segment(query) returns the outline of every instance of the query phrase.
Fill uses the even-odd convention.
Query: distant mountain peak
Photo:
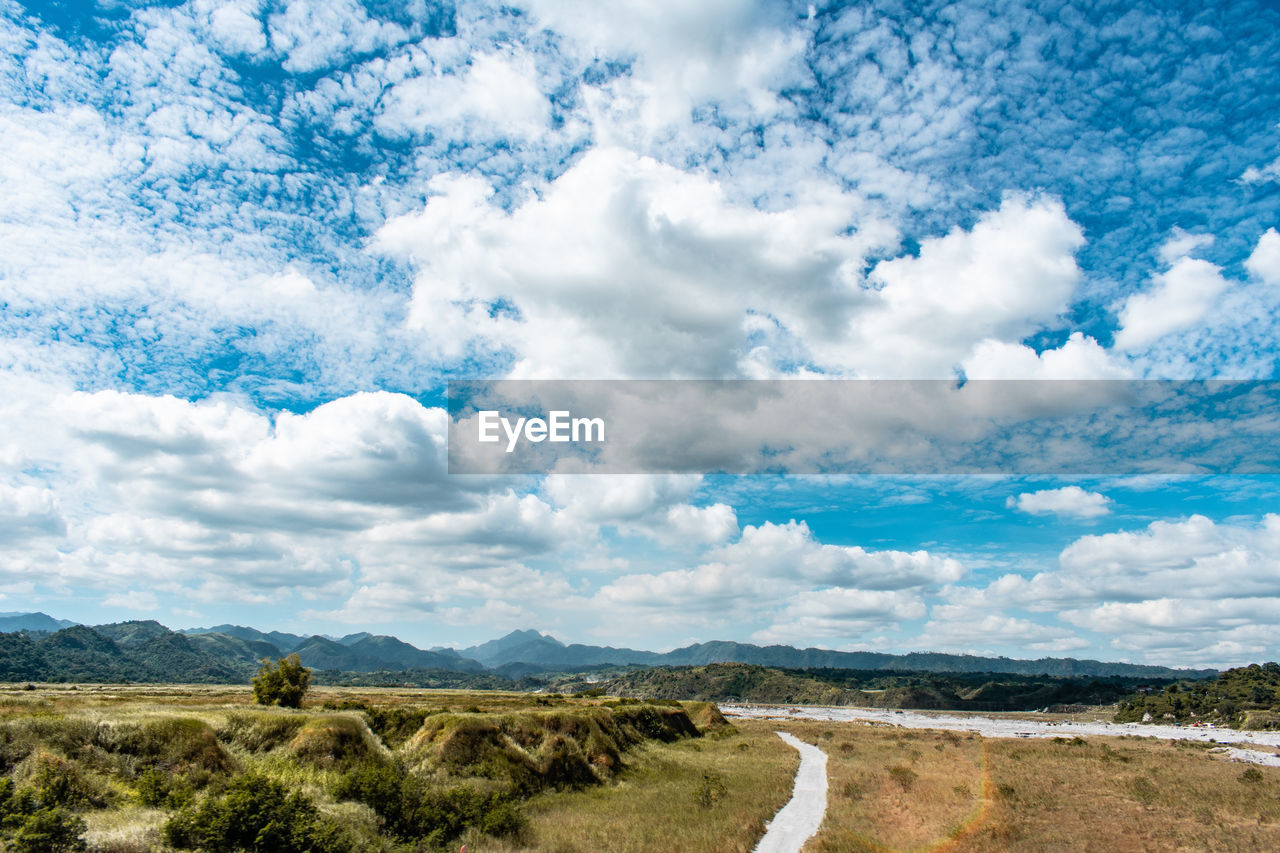
[[[68,620],[56,619],[42,612],[31,612],[15,611],[0,613],[0,632],[33,631],[55,632],[64,628],[71,627],[79,623]]]
[[[550,634],[544,634],[534,629],[527,629],[523,630],[514,630],[496,642],[504,642],[512,640],[520,640],[521,642],[538,641],[548,641],[562,647],[565,645]]]

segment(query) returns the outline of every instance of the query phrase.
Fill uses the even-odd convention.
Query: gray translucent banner
[[[1259,474],[1280,472],[1280,381],[1082,381],[738,380],[596,381],[487,380],[448,382],[450,474],[641,473],[929,474],[1090,475],[1184,474]]]

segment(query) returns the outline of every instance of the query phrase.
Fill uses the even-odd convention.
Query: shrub
[[[110,745],[116,752],[137,757],[141,762],[161,770],[178,772],[196,769],[219,773],[234,770],[234,763],[219,743],[215,732],[211,726],[202,720],[183,717],[166,717],[147,722],[143,725],[129,728],[122,727]]]
[[[21,827],[13,840],[12,849],[18,853],[67,853],[86,850],[86,846],[81,836],[87,830],[83,820],[62,808],[42,808],[30,816]]]
[[[257,674],[252,680],[255,699],[259,704],[270,705],[275,704],[283,707],[298,708],[311,683],[312,673],[310,669],[303,667],[297,654],[292,654],[278,660],[273,666],[268,658],[262,660]]]
[[[35,793],[28,789],[16,790],[13,781],[8,778],[0,778],[0,829],[12,829],[21,826],[38,809],[39,805]]]
[[[334,797],[360,802],[372,808],[379,816],[388,832],[404,841],[421,841],[431,845],[441,845],[458,837],[467,829],[473,827],[493,836],[514,835],[522,830],[525,823],[509,793],[498,791],[482,791],[465,785],[439,790],[429,788],[424,781],[392,763],[364,763],[345,774],[335,786]]]
[[[918,778],[917,774],[909,768],[904,766],[895,766],[888,769],[888,772],[891,778],[904,790],[910,790]]]
[[[175,809],[181,808],[191,802],[198,786],[187,774],[171,774],[150,768],[140,774],[135,783],[142,804],[150,807]]]
[[[321,817],[313,803],[302,792],[289,793],[283,785],[260,775],[250,774],[232,781],[223,796],[206,798],[200,805],[184,808],[164,825],[164,835],[169,844],[182,849],[196,849],[210,853],[232,853],[243,850],[260,851],[264,853],[339,853],[353,849],[353,843],[337,825]]]
[[[718,774],[708,772],[703,774],[703,780],[695,790],[695,801],[703,808],[711,808],[726,796],[727,788],[723,780]]]
[[[401,745],[420,729],[427,717],[441,712],[435,709],[407,708],[365,708],[364,717],[369,727],[384,743],[388,748],[395,749]]]
[[[68,807],[77,808],[106,806],[111,795],[100,780],[82,769],[77,762],[65,759],[51,753],[42,751],[29,759],[29,782],[41,807]]]

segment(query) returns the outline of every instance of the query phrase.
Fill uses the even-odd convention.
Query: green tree
[[[276,704],[283,707],[298,708],[311,683],[312,673],[310,669],[303,667],[297,654],[291,654],[286,657],[278,659],[274,666],[269,659],[261,659],[259,671],[252,681],[256,703],[267,705]]]

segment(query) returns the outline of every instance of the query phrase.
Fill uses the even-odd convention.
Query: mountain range
[[[988,672],[1033,675],[1150,678],[1195,678],[1216,675],[1216,670],[1192,670],[1068,658],[1019,659],[919,652],[904,655],[756,645],[722,641],[699,643],[664,653],[623,648],[565,643],[534,630],[514,631],[501,638],[464,649],[420,649],[393,636],[356,633],[337,638],[320,635],[307,636],[227,624],[174,631],[150,619],[86,627],[40,613],[0,613],[0,681],[111,681],[236,683],[246,681],[261,659],[297,653],[304,665],[325,673],[417,673],[416,681],[426,681],[424,673],[454,673],[460,677],[485,675],[514,681],[530,675],[623,666],[699,666],[715,663],[741,663],[793,669],[844,669],[950,673]]]

